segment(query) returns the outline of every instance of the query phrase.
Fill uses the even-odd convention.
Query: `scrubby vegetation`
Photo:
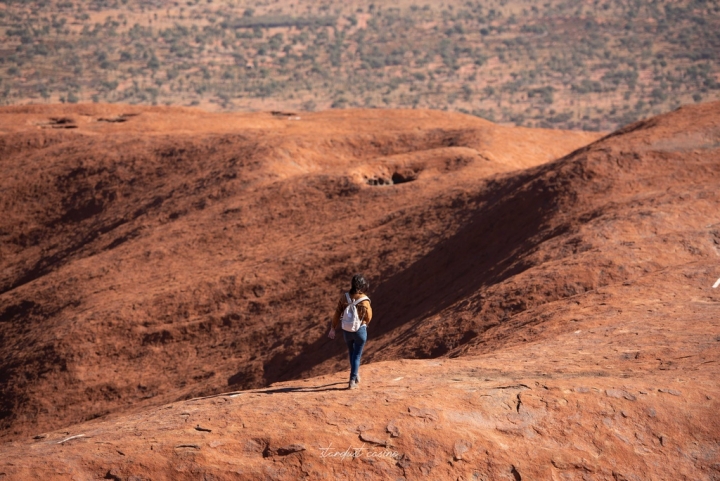
[[[537,1],[521,0],[398,2],[391,8],[386,4],[274,0],[258,3],[210,0],[169,1],[109,0],[52,0],[22,1],[0,0],[0,100],[5,104],[36,102],[121,102],[151,104],[197,105],[216,110],[263,109],[305,110],[354,107],[418,107],[455,110],[518,125],[607,131],[645,116],[667,111],[681,104],[720,98],[720,3],[715,0],[637,0]]]

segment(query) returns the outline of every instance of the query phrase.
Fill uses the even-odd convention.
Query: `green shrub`
[[[597,81],[592,81],[587,79],[583,79],[580,84],[573,84],[571,88],[574,91],[580,94],[594,93],[598,93],[603,92],[603,88],[601,83]]]
[[[156,70],[160,68],[160,62],[158,58],[153,54],[147,64],[147,68],[149,68],[153,70]]]
[[[545,87],[530,89],[527,92],[528,98],[540,97],[543,102],[547,104],[553,104],[554,100],[553,94],[555,90],[553,86],[545,86]]]

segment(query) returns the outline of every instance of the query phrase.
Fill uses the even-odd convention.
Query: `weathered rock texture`
[[[7,431],[0,471],[11,479],[27,477],[133,479],[399,479],[718,479],[720,475],[720,367],[720,291],[711,287],[720,274],[720,103],[685,108],[629,127],[551,163],[544,161],[583,144],[580,134],[506,129],[472,119],[427,112],[341,112],[298,121],[255,115],[244,119],[175,113],[181,123],[232,130],[243,121],[257,123],[232,140],[181,140],[146,131],[168,129],[170,111],[149,110],[120,124],[101,126],[76,113],[78,128],[40,140],[33,131],[5,138],[3,194],[7,243],[3,242],[3,398]],[[355,269],[370,273],[375,311],[359,390],[347,390],[343,346],[322,337],[334,298]],[[83,157],[100,172],[61,182]],[[89,144],[111,150],[95,157],[80,155]],[[51,429],[109,411],[104,417],[58,430]],[[230,158],[244,159],[243,167],[220,168]],[[127,160],[152,147],[157,155]],[[255,389],[222,394],[229,386]],[[68,214],[91,206],[92,215]],[[39,112],[11,117],[35,120]],[[128,125],[116,138],[108,130]]]
[[[0,143],[2,166],[0,208],[0,257],[0,418],[5,438],[92,419],[129,406],[158,405],[184,398],[242,388],[258,388],[280,379],[301,376],[318,361],[307,354],[322,350],[330,359],[341,353],[340,342],[330,349],[324,336],[334,304],[354,271],[363,270],[374,283],[373,298],[378,308],[375,333],[416,317],[413,311],[398,321],[382,313],[394,301],[389,280],[455,233],[474,210],[477,193],[486,190],[480,180],[496,173],[543,163],[597,138],[596,134],[504,128],[470,116],[418,111],[339,111],[298,116],[277,114],[208,114],[191,110],[83,105],[64,107],[19,107],[3,109]],[[312,372],[334,372],[326,364]],[[414,342],[418,349],[436,340]]]

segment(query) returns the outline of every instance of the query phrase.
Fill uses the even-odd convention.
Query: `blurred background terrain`
[[[693,0],[643,2],[638,0],[546,1],[507,0],[487,1],[400,1],[396,2],[279,0],[260,2],[204,0],[173,1],[97,0],[80,2],[68,0],[14,1],[0,1],[0,103],[7,105],[23,103],[92,102],[196,106],[212,111],[287,110],[308,111],[347,107],[429,108],[456,111],[518,126],[609,131],[645,117],[665,112],[684,104],[720,99],[720,5],[717,1]]]

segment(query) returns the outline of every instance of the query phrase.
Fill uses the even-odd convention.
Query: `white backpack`
[[[362,320],[359,318],[356,306],[361,302],[369,299],[366,295],[354,301],[351,300],[349,293],[345,293],[346,298],[348,305],[343,312],[341,319],[341,326],[343,330],[350,332],[357,332],[360,328],[362,324]]]

